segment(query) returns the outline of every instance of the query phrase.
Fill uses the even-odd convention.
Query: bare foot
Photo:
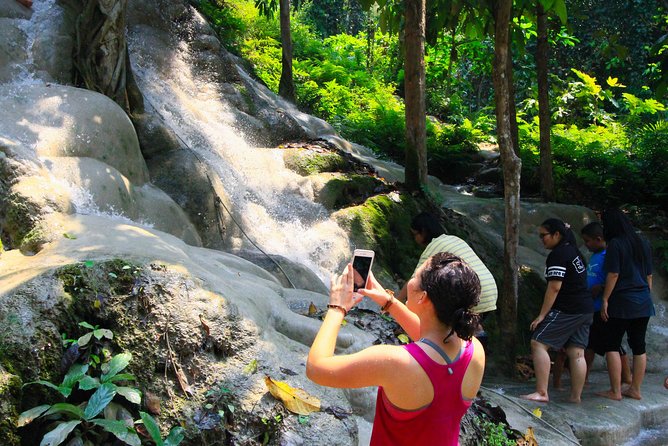
[[[547,394],[542,394],[538,392],[534,392],[534,393],[524,395],[520,395],[520,398],[527,400],[539,402],[549,402],[549,398]]]
[[[613,400],[620,401],[622,398],[621,391],[618,395],[611,390],[607,390],[609,391],[601,392],[596,392],[595,395],[607,398]]]
[[[568,402],[578,404],[581,402],[581,398],[579,398],[569,397]]]
[[[641,400],[642,398],[641,394],[637,391],[634,390],[630,388],[628,388],[622,391],[622,396],[638,400]]]
[[[31,8],[33,3],[33,0],[17,0],[19,3],[28,8]]]

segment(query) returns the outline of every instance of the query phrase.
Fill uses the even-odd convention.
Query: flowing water
[[[234,207],[233,214],[248,236],[264,251],[284,256],[307,266],[327,282],[330,272],[338,268],[351,253],[347,235],[329,216],[328,210],[313,202],[313,189],[309,180],[285,168],[280,150],[253,147],[243,129],[236,126],[236,112],[228,103],[215,76],[193,66],[191,53],[186,42],[172,35],[171,47],[156,54],[151,41],[139,32],[130,32],[129,37],[131,60],[137,81],[146,100],[161,116],[172,130],[201,158],[216,170]],[[230,241],[233,248],[255,249],[246,237]],[[294,109],[290,104],[278,103],[285,110]],[[198,25],[194,22],[181,25],[186,27]]]

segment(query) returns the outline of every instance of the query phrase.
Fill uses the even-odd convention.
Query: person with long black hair
[[[652,260],[649,244],[639,236],[627,217],[620,209],[612,208],[604,211],[601,218],[607,243],[607,250],[604,265],[606,279],[602,298],[601,319],[606,322],[606,342],[604,346],[610,382],[610,389],[597,394],[613,400],[621,400],[623,396],[641,400],[641,386],[645,373],[647,361],[645,339],[649,318],[656,314],[651,297],[652,279]],[[628,342],[633,354],[633,373],[631,385],[622,391],[621,386],[621,362],[619,351],[625,332],[628,337]]]
[[[571,377],[571,391],[569,401],[576,403],[580,402],[586,375],[586,363],[584,357],[584,351],[588,344],[589,330],[593,317],[593,301],[587,287],[586,263],[577,246],[574,234],[564,222],[554,217],[544,221],[539,229],[539,235],[544,246],[551,251],[546,260],[545,278],[548,282],[542,306],[538,316],[530,323],[530,328],[533,332],[531,343],[532,356],[536,378],[536,392],[520,396],[531,401],[549,402],[548,385],[551,364],[548,350],[552,348],[558,350],[565,347],[569,362]]]

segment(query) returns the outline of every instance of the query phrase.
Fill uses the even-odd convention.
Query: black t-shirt
[[[553,249],[548,256],[546,262],[545,277],[547,281],[554,280],[560,280],[562,284],[552,308],[571,314],[584,314],[593,312],[593,301],[591,293],[587,288],[587,282],[586,265],[576,248],[569,244],[562,243]]]
[[[604,272],[619,273],[618,279],[609,300],[608,316],[617,318],[630,319],[653,316],[655,312],[650,293],[647,277],[652,274],[652,264],[650,247],[646,240],[642,240],[643,255],[645,261],[641,264],[636,263],[633,256],[633,246],[632,241],[629,237],[619,236],[609,241],[604,266]]]

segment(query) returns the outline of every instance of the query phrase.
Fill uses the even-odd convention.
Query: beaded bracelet
[[[347,315],[348,311],[345,307],[340,305],[334,304],[329,304],[328,303],[327,308],[332,309],[339,309],[343,311],[344,317]]]

